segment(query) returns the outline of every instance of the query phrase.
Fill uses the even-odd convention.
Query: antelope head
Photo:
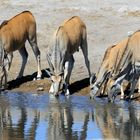
[[[105,73],[102,78],[102,80],[101,78],[99,82],[98,80],[98,76],[97,79],[94,73],[90,78],[90,89],[91,87],[90,96],[92,98],[94,98],[100,90],[102,85],[103,85],[103,84],[108,78],[110,74],[110,72],[105,72]]]
[[[61,84],[63,80],[64,74],[63,65],[63,61],[62,59],[58,67],[59,68],[54,68],[53,64],[52,64],[50,56],[47,54],[47,59],[49,66],[50,70],[46,70],[47,74],[48,74],[50,79],[52,82],[49,92],[49,93],[53,93],[56,97],[58,95],[61,87]]]
[[[111,78],[108,80],[108,82],[107,87],[108,85],[107,89],[108,93],[108,102],[114,102],[115,99],[117,95],[120,91],[121,85],[117,83],[115,79]]]

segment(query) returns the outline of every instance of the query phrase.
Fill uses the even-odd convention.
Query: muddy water
[[[39,95],[35,94],[11,93],[13,94],[7,92],[0,95],[0,140],[27,140],[31,139],[40,140],[68,140],[99,139],[109,139],[138,140],[140,137],[140,104],[134,101],[130,102],[118,101],[112,104],[108,104],[106,98],[102,99],[97,98],[95,101],[91,101],[88,97],[84,96],[72,96],[68,98],[61,96],[59,98],[55,98],[46,94]]]

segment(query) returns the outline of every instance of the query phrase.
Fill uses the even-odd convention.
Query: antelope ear
[[[95,73],[91,75],[90,80],[90,85],[91,85],[95,82],[97,78]]]

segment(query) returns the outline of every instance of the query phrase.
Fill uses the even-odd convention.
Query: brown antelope
[[[105,53],[104,57],[99,70],[97,74],[97,76],[96,80],[94,75],[90,78],[91,92],[91,97],[94,97],[99,91],[100,93],[101,88],[105,88],[107,84],[109,75],[111,74],[109,73],[113,73],[115,72],[117,67],[116,67],[119,62],[121,56],[126,45],[128,39],[126,39],[122,41],[116,45],[114,45],[108,48]],[[103,92],[105,92],[104,89]],[[95,80],[94,82],[93,80],[94,80]]]
[[[126,80],[132,83],[131,89],[131,93],[130,91],[129,97],[132,99],[135,88],[137,82],[139,81],[139,86],[140,84],[140,80],[137,79],[139,79],[140,71],[140,31],[136,31],[138,32],[133,33],[129,38],[123,54],[122,53],[121,59],[118,66],[118,70],[111,78],[111,83],[108,93],[109,91],[109,101],[113,102],[118,93],[119,88],[124,79],[128,79]]]
[[[126,49],[127,44],[128,40],[129,39],[125,39],[119,43],[118,44],[111,47],[106,50],[101,66],[98,72],[96,81],[95,82],[93,81],[95,78],[93,75],[90,80],[91,90],[91,94],[90,92],[91,97],[94,97],[103,87],[103,92],[108,91],[112,82],[110,77],[114,75],[119,72],[121,68],[119,66],[121,62],[122,57]],[[123,83],[122,82],[120,86],[121,94],[121,99],[125,98],[124,97],[123,85],[122,85]],[[129,79],[125,78],[125,80],[131,81]],[[139,85],[139,90],[140,88],[140,83]]]
[[[28,40],[32,48],[36,58],[37,62],[37,68],[38,66],[37,73],[37,78],[41,78],[41,74],[40,57],[40,52],[38,48],[37,42],[36,29],[36,22],[34,17],[31,12],[27,11],[25,11],[17,15],[9,20],[3,22],[0,27],[0,46],[1,52],[5,53],[4,54],[4,58],[2,55],[0,58],[1,64],[4,63],[5,60],[8,60],[7,67],[7,71],[9,70],[12,62],[13,54],[14,51],[18,50],[22,58],[22,65],[19,72],[18,77],[24,76],[23,75],[24,71],[26,63],[27,63],[28,54],[26,50],[25,45],[26,40]],[[2,53],[0,54],[1,56],[2,54]]]
[[[68,85],[69,83],[71,73],[74,65],[74,61],[73,54],[77,51],[79,50],[79,46],[81,47],[85,60],[86,66],[88,70],[89,75],[91,74],[90,71],[90,66],[88,58],[87,38],[86,27],[82,20],[79,17],[75,16],[67,20],[60,26],[58,28],[54,34],[52,42],[51,46],[50,44],[49,46],[47,54],[47,60],[49,65],[50,71],[47,71],[48,75],[49,74],[52,81],[52,84],[49,92],[52,93],[54,93],[54,95],[58,95],[58,91],[59,93],[61,83],[64,82],[64,91],[66,94],[64,95],[69,95]]]

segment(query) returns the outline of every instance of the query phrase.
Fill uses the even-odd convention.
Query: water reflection
[[[135,102],[124,102],[124,101],[116,103],[117,104],[110,104],[100,103],[96,101],[94,102],[95,108],[94,113],[93,115],[95,119],[94,121],[96,122],[102,133],[104,138],[109,138],[114,139],[114,138],[118,139],[129,140],[136,140],[140,139],[140,104]]]
[[[71,96],[70,98],[66,98],[62,95],[59,99],[50,97],[46,94],[42,95],[33,94],[9,93],[4,93],[0,95],[0,140],[32,139],[41,140],[63,140],[100,139],[115,139],[113,138],[127,140],[132,139],[136,140],[140,138],[140,104],[135,102],[127,103],[129,102],[120,102],[113,104],[109,104],[104,100],[99,99],[96,101],[89,101],[88,97],[78,96]]]

